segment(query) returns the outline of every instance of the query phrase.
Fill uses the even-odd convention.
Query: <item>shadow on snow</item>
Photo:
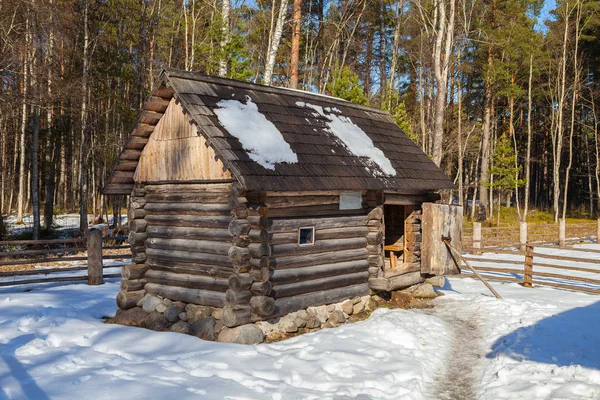
[[[546,318],[530,326],[520,328],[498,339],[492,346],[492,350],[486,358],[494,358],[502,354],[519,361],[531,361],[539,363],[553,364],[559,366],[580,365],[587,368],[600,369],[600,301],[588,306],[575,308]]]

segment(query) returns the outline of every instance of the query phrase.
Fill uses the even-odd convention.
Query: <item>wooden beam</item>
[[[136,127],[132,132],[132,136],[143,137],[148,137],[151,135],[155,128],[155,126],[143,123],[138,123]]]

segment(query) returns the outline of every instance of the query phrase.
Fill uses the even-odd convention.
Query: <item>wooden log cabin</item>
[[[455,247],[460,248],[461,209],[432,203],[439,199],[438,190],[454,188],[452,182],[398,127],[387,112],[330,97],[299,91],[265,86],[168,69],[161,76],[117,162],[104,193],[130,195],[129,223],[133,264],[125,268],[117,304],[122,309],[133,307],[147,293],[182,302],[221,308],[223,324],[230,327],[279,316],[311,306],[329,304],[378,291],[393,291],[421,282],[428,276],[455,270],[440,235],[450,236]]]

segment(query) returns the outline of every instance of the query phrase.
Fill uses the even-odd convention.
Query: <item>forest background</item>
[[[33,212],[33,237],[53,224],[53,214],[79,210],[81,232],[87,232],[88,212],[100,219],[110,210],[124,206],[124,197],[104,197],[100,193],[123,144],[136,123],[138,112],[163,68],[171,67],[271,85],[296,88],[330,95],[388,110],[401,128],[455,181],[458,190],[445,194],[445,200],[464,205],[469,218],[474,216],[480,203],[489,217],[503,204],[515,206],[520,220],[526,220],[531,209],[549,211],[555,220],[571,214],[594,216],[600,211],[600,1],[586,0],[483,0],[290,0],[253,0],[249,1],[211,0],[0,0],[0,214],[15,214],[20,222],[25,212]]]

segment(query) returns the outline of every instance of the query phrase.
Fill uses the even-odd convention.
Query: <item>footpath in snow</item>
[[[506,300],[501,301],[489,296],[481,283],[472,279],[451,278],[431,309],[397,310],[377,310],[365,321],[307,334],[277,343],[248,346],[210,342],[174,333],[158,333],[142,329],[104,324],[102,318],[114,315],[118,281],[95,287],[80,284],[49,287],[41,285],[26,293],[21,287],[0,289],[0,399],[112,399],[116,398],[299,399],[565,399],[600,398],[600,297],[548,288],[525,289],[515,284],[493,284]]]

